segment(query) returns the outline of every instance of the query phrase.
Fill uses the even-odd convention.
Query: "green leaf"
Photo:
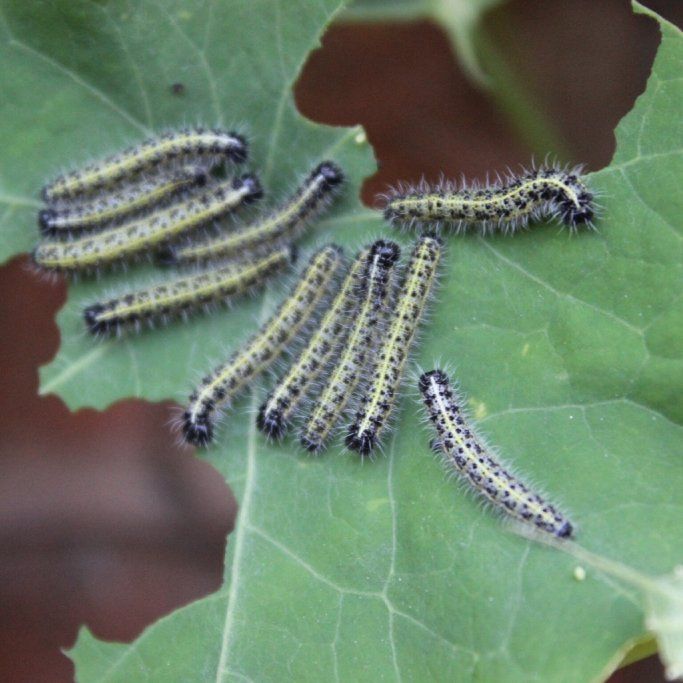
[[[340,3],[334,0],[299,13],[287,3],[263,2],[256,11],[253,3],[197,3],[191,12],[187,3],[125,5],[120,9],[80,2],[56,9],[56,16],[38,15],[19,1],[6,7],[5,20],[13,39],[3,47],[9,59],[22,63],[35,58],[35,70],[49,63],[45,76],[55,93],[74,92],[43,126],[48,158],[32,153],[42,165],[25,194],[37,194],[43,179],[64,164],[82,161],[89,154],[97,157],[163,127],[194,121],[243,125],[252,134],[252,159],[272,200],[285,194],[317,160],[333,156],[352,178],[344,197],[327,219],[341,241],[356,245],[365,225],[356,218],[371,215],[358,202],[359,184],[376,169],[362,129],[333,129],[309,123],[296,112],[290,89],[305,59]],[[71,287],[69,302],[58,318],[64,341],[56,360],[42,372],[42,393],[58,392],[72,409],[85,405],[103,408],[121,397],[136,395],[156,400],[173,396],[183,401],[195,374],[205,369],[250,328],[262,302],[256,301],[237,307],[232,314],[196,319],[192,326],[174,328],[172,333],[144,335],[132,341],[96,343],[84,333],[81,311],[86,302],[100,298],[116,281],[118,290],[153,278],[150,268],[138,268],[126,277],[112,277]],[[15,231],[24,251],[36,240],[35,209],[29,209],[4,229]],[[170,86],[175,82],[186,84],[185,96],[173,96]],[[88,36],[88,41],[74,41],[74,35]],[[39,88],[29,79],[31,92]],[[154,26],[154,44],[148,38]]]
[[[667,574],[681,559],[680,492],[683,486],[681,317],[681,200],[678,184],[682,169],[683,39],[675,28],[659,19],[663,38],[646,92],[618,128],[614,163],[588,180],[603,196],[598,232],[571,236],[550,226],[537,226],[513,239],[468,237],[450,239],[440,292],[416,359],[427,369],[438,358],[453,364],[484,430],[510,462],[565,506],[578,526],[578,547],[566,546],[568,555],[516,536],[444,476],[430,454],[413,395],[404,397],[400,419],[382,458],[362,464],[335,447],[317,460],[300,454],[293,443],[270,447],[255,432],[251,417],[262,393],[257,389],[226,420],[216,448],[202,455],[229,481],[240,501],[239,519],[227,551],[223,588],[159,621],[131,644],[101,643],[84,629],[71,653],[79,681],[381,680],[595,681],[619,663],[626,645],[644,635],[639,576]],[[313,160],[332,155],[353,179],[344,198],[319,228],[319,235],[355,246],[381,233],[380,222],[356,200],[359,184],[375,168],[360,131],[316,126],[297,115],[290,91],[299,69],[340,4],[332,1],[134,2],[36,4],[4,0],[1,5],[2,71],[3,196],[13,198],[1,225],[10,242],[4,255],[28,248],[34,239],[32,196],[56,168],[117,148],[163,126],[193,121],[248,123],[254,138],[253,158],[273,196],[279,196]],[[69,288],[69,300],[59,316],[63,348],[42,374],[43,392],[56,391],[71,407],[104,406],[131,395],[157,400],[188,394],[194,377],[241,340],[276,301],[278,289],[229,313],[126,340],[95,344],[82,333],[80,307],[109,286],[147,278],[148,270]],[[174,81],[187,85],[184,99],[169,93]],[[588,576],[574,579],[579,562]]]
[[[383,22],[394,21],[409,21],[423,19],[429,15],[431,0],[350,0],[348,6],[340,16],[341,21]]]

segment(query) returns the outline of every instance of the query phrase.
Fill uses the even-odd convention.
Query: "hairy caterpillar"
[[[184,190],[205,185],[207,180],[207,170],[199,166],[187,166],[175,172],[158,174],[142,180],[136,183],[123,185],[109,193],[97,195],[89,201],[76,204],[68,204],[63,207],[49,207],[39,211],[38,222],[41,233],[47,237],[68,237],[83,231],[102,228],[116,223],[129,216],[163,204]]]
[[[436,276],[441,254],[441,241],[434,236],[422,235],[417,241],[412,252],[404,281],[398,295],[394,310],[390,314],[387,332],[383,334],[376,352],[377,359],[371,369],[368,387],[362,396],[354,421],[348,428],[345,442],[348,447],[365,457],[371,453],[379,441],[382,431],[386,428],[397,400],[403,371],[417,327],[425,309],[432,286]]]
[[[295,240],[311,220],[331,199],[334,193],[343,182],[344,176],[340,168],[329,160],[317,165],[293,195],[277,209],[263,218],[212,240],[191,243],[184,245],[169,245],[160,256],[160,260],[165,263],[176,263],[188,261],[201,261],[228,256],[282,239]]]
[[[247,341],[245,345],[235,352],[226,363],[220,365],[203,378],[199,386],[192,394],[182,419],[182,432],[186,442],[203,447],[212,441],[216,412],[221,405],[228,404],[254,379],[267,369],[283,352],[287,346],[313,317],[322,299],[326,296],[337,273],[343,265],[344,259],[342,248],[329,244],[313,254],[307,266],[288,296],[258,332]]]
[[[442,370],[434,370],[420,375],[419,386],[429,417],[435,428],[438,436],[433,442],[433,446],[470,486],[499,509],[517,519],[531,523],[541,530],[560,538],[570,537],[573,532],[573,526],[564,515],[502,466],[483,444],[462,414],[463,401],[452,388],[448,376]]]
[[[150,287],[126,293],[104,302],[94,303],[84,309],[84,318],[88,331],[94,335],[106,335],[119,333],[125,327],[139,327],[141,323],[184,316],[199,308],[205,307],[215,302],[230,300],[248,292],[282,269],[292,261],[292,247],[281,247],[261,257],[226,263],[217,267],[200,270],[190,275],[157,283]]]
[[[309,342],[289,369],[276,385],[260,408],[257,418],[257,427],[271,439],[283,439],[293,414],[306,395],[307,391],[338,350],[339,340],[344,334],[350,316],[355,312],[369,250],[365,250],[359,257],[355,259],[338,292]]]
[[[194,194],[183,201],[161,209],[146,216],[130,220],[116,227],[65,242],[41,242],[33,251],[33,260],[39,267],[50,270],[67,272],[88,271],[126,259],[130,259],[161,246],[166,242],[207,224],[226,215],[242,204],[255,201],[263,195],[258,178],[250,173],[239,178],[228,180]]]
[[[368,359],[377,339],[377,330],[388,294],[392,269],[400,256],[400,248],[396,243],[379,240],[372,245],[367,257],[362,280],[362,287],[358,288],[359,305],[347,337],[341,340],[342,351],[315,402],[311,412],[306,419],[300,436],[301,444],[310,452],[318,453],[324,449],[331,433],[339,421],[359,382]]]
[[[595,212],[593,196],[582,177],[580,168],[568,169],[548,164],[516,174],[510,173],[498,182],[481,186],[476,182],[469,186],[445,180],[434,186],[423,180],[416,186],[400,185],[384,196],[384,218],[393,224],[406,226],[447,223],[462,231],[471,225],[480,226],[484,231],[498,229],[504,232],[512,232],[541,217],[555,217],[572,230],[581,224],[591,224]]]
[[[245,161],[247,157],[247,143],[242,136],[234,132],[197,128],[190,128],[183,130],[169,132],[145,141],[118,154],[61,176],[45,186],[42,192],[43,199],[48,202],[53,202],[70,199],[98,191],[104,188],[111,189],[121,182],[130,180],[140,173],[153,172],[170,165],[187,160],[214,159],[218,157],[224,157],[238,163]]]

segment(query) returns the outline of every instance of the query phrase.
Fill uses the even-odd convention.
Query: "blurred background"
[[[149,404],[138,400],[122,401],[103,413],[84,409],[72,415],[56,396],[38,396],[37,368],[52,359],[60,341],[53,317],[65,301],[66,287],[42,282],[26,268],[26,257],[17,257],[0,270],[0,373],[4,381],[0,401],[0,681],[63,682],[73,680],[73,666],[60,651],[73,645],[79,624],[87,624],[100,639],[131,641],[152,621],[180,606],[216,590],[220,586],[226,537],[233,525],[237,505],[221,477],[207,465],[178,451],[167,427],[169,404]],[[455,58],[448,36],[429,21],[372,22],[359,10],[332,26],[306,65],[295,90],[299,110],[315,121],[339,125],[364,124],[380,164],[380,171],[366,182],[362,198],[370,205],[376,192],[399,179],[437,178],[439,174],[477,176],[553,152],[563,161],[582,162],[595,171],[608,164],[614,150],[613,129],[644,89],[660,36],[655,22],[632,14],[627,0],[515,0],[487,14],[477,40],[484,66],[506,77],[489,92],[475,88]],[[664,681],[658,659],[653,656],[613,674],[612,683]],[[678,0],[644,0],[646,5],[683,27],[683,4]]]

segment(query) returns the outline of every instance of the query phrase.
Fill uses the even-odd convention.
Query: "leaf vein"
[[[233,633],[240,579],[241,565],[244,553],[246,535],[249,528],[249,515],[253,502],[256,477],[256,431],[254,421],[250,419],[249,424],[246,466],[246,476],[242,501],[239,510],[234,542],[234,552],[232,562],[230,583],[227,597],[226,608],[220,654],[216,672],[216,683],[220,682],[227,667]],[[256,410],[256,394],[252,391],[252,408]]]
[[[131,125],[135,127],[146,134],[150,134],[150,129],[121,107],[99,88],[91,84],[57,60],[45,54],[14,37],[9,40],[9,45],[27,53],[43,61],[70,79],[108,107]]]
[[[480,242],[505,264],[518,271],[534,282],[538,284],[552,293],[559,298],[565,298],[572,301],[587,307],[621,325],[640,337],[643,338],[643,331],[626,320],[609,311],[577,297],[567,292],[561,292],[540,277],[530,272],[520,264],[505,256],[483,238],[479,238]]]

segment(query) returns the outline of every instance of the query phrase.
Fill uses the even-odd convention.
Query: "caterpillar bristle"
[[[385,219],[392,224],[410,229],[416,227],[445,225],[459,233],[472,226],[478,227],[485,233],[497,230],[506,233],[511,233],[541,218],[556,218],[572,230],[582,225],[591,226],[595,215],[594,194],[588,189],[580,167],[570,168],[557,165],[544,165],[537,167],[533,166],[517,174],[510,172],[492,182],[457,182],[443,178],[433,185],[422,178],[416,185],[402,182],[377,197]]]

